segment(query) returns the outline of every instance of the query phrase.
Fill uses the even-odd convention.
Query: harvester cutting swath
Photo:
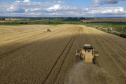
[[[96,63],[95,62],[95,57],[98,56],[99,56],[99,55],[98,51],[93,50],[95,49],[95,48],[89,44],[85,44],[81,49],[82,50],[76,50],[76,56],[80,56],[80,58],[84,60],[86,62]]]

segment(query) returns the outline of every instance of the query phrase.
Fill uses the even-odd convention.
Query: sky
[[[126,17],[126,0],[0,0],[0,16],[15,17]]]

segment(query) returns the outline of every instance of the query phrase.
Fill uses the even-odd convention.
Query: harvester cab
[[[94,63],[95,59],[96,56],[100,56],[99,55],[98,51],[94,51],[95,48],[92,48],[94,47],[89,44],[85,44],[81,49],[82,50],[76,50],[76,56],[80,56],[80,58],[84,60],[86,62],[90,62]]]

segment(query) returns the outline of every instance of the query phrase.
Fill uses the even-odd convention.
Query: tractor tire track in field
[[[2,59],[2,58],[15,52],[33,43],[35,42],[32,42],[32,43],[26,44],[22,46],[12,50],[8,52],[4,53],[0,55],[0,59]],[[39,35],[38,33],[37,35],[33,35],[29,37],[28,38]],[[22,40],[21,38],[20,40]],[[40,34],[41,34],[41,33],[40,32]]]
[[[112,47],[110,47],[110,43],[113,44],[113,45],[111,45],[111,46],[113,46],[113,47],[118,47],[118,49],[120,49],[121,51],[124,53],[126,52],[123,52],[123,50],[122,49],[120,49],[120,47],[117,46],[113,46],[114,45],[116,44],[106,38],[108,39],[97,33],[97,34],[100,37],[100,39],[102,39],[102,40],[100,40],[95,38],[97,43],[99,43],[102,46],[103,46],[102,43],[104,43],[104,45],[106,46],[106,48],[105,47],[103,47],[105,50],[109,50],[109,52],[106,51],[106,53],[108,53],[108,55],[111,57],[112,56],[113,58],[112,59],[114,58],[114,61],[116,61],[118,63],[118,65],[121,65],[119,67],[122,66],[123,69],[126,70],[125,64],[123,63],[124,61],[121,61],[125,59],[121,59],[122,58],[122,55],[121,54],[113,50],[113,48]],[[105,44],[104,42],[106,42]],[[118,56],[120,56],[119,58]],[[111,52],[109,53],[109,52]]]
[[[96,40],[97,43],[99,43],[102,46],[103,46],[102,43],[104,43],[105,46],[107,47],[103,47],[105,50],[109,50],[109,52],[106,51],[108,54],[112,59],[114,58],[114,61],[116,61],[118,63],[118,65],[120,65],[119,68],[121,66],[123,69],[126,70],[125,61],[124,59],[125,58],[125,55],[123,55],[120,52],[117,52],[116,50],[113,50],[113,48],[112,47],[117,47],[117,49],[120,49],[124,53],[126,54],[125,51],[122,49],[120,47],[116,46],[116,44],[110,40],[104,37],[97,32],[95,31],[99,38],[100,37],[100,39],[102,39],[102,40],[100,40],[95,37],[94,37]],[[110,48],[110,43],[112,44]],[[109,53],[109,52],[111,52]],[[111,56],[113,56],[111,57]],[[112,58],[112,57],[114,57]],[[93,32],[93,31],[92,31]],[[90,37],[91,38],[91,37]],[[92,40],[93,41],[93,40]],[[115,49],[116,49],[116,48]],[[119,56],[119,57],[118,57]]]
[[[74,38],[73,39],[73,40],[68,50],[64,59],[61,64],[60,68],[54,80],[53,84],[55,84],[56,81],[58,77],[60,72],[61,72],[63,64],[64,64],[64,62],[66,59],[72,47],[75,40],[77,36],[78,32],[77,32]],[[80,30],[79,29],[79,31],[80,31]]]
[[[116,47],[124,53],[126,54],[125,50],[117,46],[115,46],[116,44],[110,40],[97,33],[99,36],[100,37],[107,41],[109,43],[113,44],[113,47]],[[123,58],[126,58],[124,57],[126,56],[122,55]],[[121,53],[119,52],[118,52],[119,54]],[[118,45],[120,46],[119,43]],[[112,46],[112,45],[111,44],[111,46]]]
[[[111,39],[109,42],[109,38],[106,38],[101,35],[97,32],[96,35],[97,33],[97,37],[92,35],[91,34],[89,38],[92,38],[91,42],[93,42],[94,40],[95,44],[99,44],[96,46],[101,46],[104,51],[104,54],[105,52],[108,57],[109,57],[109,61],[110,59],[113,63],[114,64],[115,64],[117,68],[118,66],[118,71],[119,71],[116,75],[113,75],[114,79],[118,81],[120,83],[121,82],[125,82],[125,80],[126,76],[125,78],[126,74],[125,72],[126,68],[125,63],[126,63],[124,59],[123,57],[122,59],[122,54],[123,56],[125,52],[122,50],[119,51],[123,51],[121,52],[123,53],[119,53],[115,50],[118,49],[118,51],[120,48],[121,47],[114,45],[117,43],[113,43]],[[121,74],[123,74],[123,76],[121,76],[119,75]],[[115,67],[115,71],[117,71],[116,69]],[[121,77],[122,79],[120,82]],[[96,38],[99,37],[99,39]],[[90,31],[93,32],[95,31]],[[107,58],[106,60],[108,60]],[[120,73],[120,74],[117,74],[119,73]]]
[[[124,61],[125,63],[124,56],[125,55],[121,55],[120,51],[119,53],[115,51],[110,47],[109,47],[110,43],[112,44],[116,44],[112,42],[102,36],[98,34],[100,38],[101,37],[103,40],[102,39],[103,42],[107,41],[107,42],[103,44],[106,44],[107,47],[105,48],[109,48],[109,51],[110,52],[112,53],[110,54],[121,67],[125,70],[126,70],[126,67]],[[118,49],[120,49],[124,54],[126,52],[123,52],[123,51],[119,46]],[[111,46],[112,46],[112,45],[111,44]],[[118,57],[119,56],[121,57]],[[122,60],[123,60],[123,61],[122,62]]]
[[[125,62],[125,61],[122,57],[121,59],[122,55],[121,55],[115,51],[110,47],[110,43],[109,45],[106,41],[106,43],[104,43],[106,47],[106,48],[103,49],[108,50],[110,51],[108,52],[106,51],[108,54],[113,60],[114,61],[119,64],[117,64],[119,68],[120,67],[121,67],[120,70],[122,67],[124,73],[126,69]],[[103,40],[102,41],[107,39],[102,38]],[[100,42],[100,41],[99,40],[99,42]]]
[[[26,44],[15,49],[9,51],[0,55],[0,59],[2,59],[3,57],[5,57],[17,51],[21,50],[23,48],[30,46],[31,44],[36,43],[37,41],[31,42],[31,43]],[[46,37],[42,38],[43,40],[46,39],[47,37],[50,37],[56,34],[56,33],[63,32],[63,31],[66,31],[65,29],[64,30],[58,31],[57,32],[53,33],[51,35],[46,36]],[[31,39],[27,39],[27,40],[33,39],[33,37],[35,37],[42,34],[42,33],[40,33],[36,35],[32,35],[33,36],[27,37]],[[30,37],[32,37],[32,38],[30,38]],[[26,38],[25,38],[26,39]]]
[[[26,37],[12,41],[13,42],[8,42],[11,43],[16,42],[24,39],[29,38],[33,36],[37,36],[37,35],[41,34],[45,34],[45,32],[42,33],[38,32],[36,32],[40,34],[38,34],[37,34]],[[2,47],[7,44],[9,43],[6,43],[2,46],[0,47]],[[18,37],[14,37],[16,38],[20,38],[19,35]],[[9,39],[5,40],[7,41],[11,40]],[[33,31],[32,30],[32,32],[33,32]],[[12,39],[12,38],[11,37],[11,39]]]
[[[52,32],[46,33],[47,32],[35,31],[29,32],[25,34],[20,33],[18,38],[12,32],[14,36],[6,38],[3,37],[3,42],[1,42],[0,50],[0,83],[3,84],[9,84],[7,83],[14,84],[14,83],[21,84],[33,84],[31,83],[40,84],[126,84],[126,60],[125,62],[126,54],[125,49],[126,45],[125,44],[126,40],[122,38],[111,35],[98,30],[81,25],[61,25],[55,28],[49,27],[52,28]],[[75,50],[80,48],[83,44],[85,44],[88,43],[95,47],[97,47],[96,49],[99,53],[100,56],[96,58],[96,65],[82,62],[80,62],[80,59],[76,62]],[[7,41],[6,40],[6,39],[11,39]],[[32,30],[32,27],[31,29],[28,30]],[[42,26],[39,27],[42,28]]]
[[[62,55],[63,55],[65,51],[68,47],[70,44],[70,46],[66,54],[64,59],[63,60],[59,69],[54,80],[53,84],[55,84],[57,78],[61,70],[65,60],[67,58],[68,54],[71,49],[74,42],[78,33],[78,30],[75,34],[69,41],[65,47],[62,52],[59,56],[54,64],[51,69],[49,73],[42,83],[43,84],[45,84],[51,74],[51,73],[60,59]]]
[[[116,75],[118,75],[118,77],[113,76],[115,77],[115,79],[118,81],[119,84],[123,84],[119,82],[126,82],[126,73],[125,73],[126,67],[124,62],[123,59],[120,58],[121,56],[120,54],[116,53],[116,51],[114,51],[112,48],[110,48],[110,44],[106,43],[106,44],[104,43],[106,47],[104,48],[104,46],[101,44],[102,42],[101,40],[98,40],[97,42],[99,41],[99,44],[101,44],[101,45],[105,51],[108,55],[111,58],[114,63],[118,68],[119,71],[121,71],[121,73]],[[120,74],[123,74],[123,76],[119,76]],[[108,52],[108,50],[110,51]],[[124,83],[124,84],[126,84]],[[103,39],[103,38],[102,38]],[[121,78],[122,78],[122,79]],[[121,79],[121,80],[120,79]]]

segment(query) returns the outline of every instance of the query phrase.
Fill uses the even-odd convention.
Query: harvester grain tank
[[[76,50],[76,56],[81,56],[79,57],[85,61],[85,62],[89,62],[94,63],[95,61],[95,57],[98,56],[99,56],[99,55],[98,51],[95,51],[95,48],[89,44],[85,44],[81,49],[82,50]]]

